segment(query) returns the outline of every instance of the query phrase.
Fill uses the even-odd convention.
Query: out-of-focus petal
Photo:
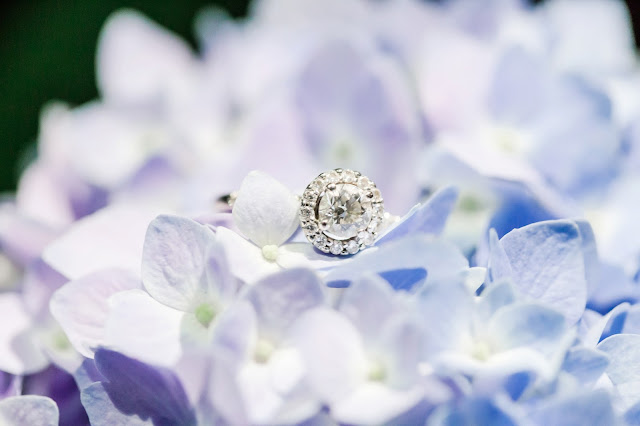
[[[128,272],[119,270],[110,270],[106,271],[100,271],[70,282],[55,292],[50,301],[50,311],[62,327],[76,350],[86,357],[93,358],[93,353],[96,348],[104,344],[104,329],[109,313],[109,298],[113,295],[122,291],[141,288],[141,284],[138,278]]]
[[[421,233],[433,235],[439,235],[444,228],[448,217],[452,210],[458,198],[458,191],[453,187],[448,187],[442,189],[437,192],[427,201],[412,208],[399,222],[394,224],[389,230],[376,241],[376,245],[380,245],[398,238],[408,235],[413,235],[417,233]]]
[[[111,16],[105,25],[100,36],[97,57],[97,74],[98,84],[103,95],[107,98],[122,102],[143,103],[163,100],[162,96],[168,93],[172,85],[177,85],[185,78],[192,58],[188,45],[141,14],[130,10],[118,11]]]
[[[546,353],[556,348],[566,329],[565,318],[558,312],[543,306],[528,304],[512,304],[497,311],[488,324],[488,333],[497,350],[503,351],[523,346],[529,346]]]
[[[149,223],[161,212],[156,209],[128,204],[129,205],[114,205],[101,210],[75,223],[70,230],[57,239],[46,248],[43,253],[43,259],[55,269],[70,279],[77,279],[100,270],[114,268],[121,268],[139,275],[142,253],[146,230]]]
[[[423,390],[419,387],[415,387],[408,390],[397,390],[376,382],[367,382],[358,388],[355,392],[331,405],[331,411],[337,421],[348,424],[371,425],[377,425],[382,424],[407,411],[421,400],[423,396]]]
[[[529,417],[537,424],[547,424],[584,425],[588,424],[599,425],[609,425],[616,424],[615,416],[608,393],[603,390],[595,390],[597,391],[583,392],[576,395],[561,395],[558,399],[546,401],[535,407]]]
[[[325,301],[325,295],[321,281],[315,273],[307,269],[290,269],[273,274],[262,279],[249,288],[244,296],[253,304],[258,320],[258,327],[265,337],[278,340],[282,338],[295,321],[307,310],[323,305]]]
[[[59,418],[58,408],[53,400],[47,397],[33,395],[12,397],[0,401],[0,423],[7,426],[21,426],[25,425],[34,426],[57,426]]]
[[[13,374],[20,375],[37,371],[45,367],[48,362],[39,346],[33,329],[34,325],[30,316],[27,312],[18,293],[5,293],[0,295],[0,311],[5,318],[0,329],[0,370]]]
[[[295,346],[299,348],[308,370],[310,385],[322,399],[331,403],[339,401],[347,395],[355,390],[365,377],[367,362],[364,352],[362,339],[358,332],[345,316],[327,308],[317,308],[307,313],[295,323],[292,333]]]
[[[351,319],[351,320],[365,338],[373,338],[377,337],[380,331],[380,324],[383,324],[393,312],[395,307],[393,301],[394,296],[392,287],[381,277],[373,275],[369,275],[356,279],[344,293],[339,302],[339,310]]]
[[[352,261],[341,267],[337,267],[326,274],[325,281],[331,286],[346,287],[351,282],[359,277],[364,270],[382,275],[396,271],[414,271],[415,280],[405,290],[411,290],[423,285],[445,281],[460,275],[468,269],[468,262],[455,246],[440,240],[436,240],[423,236],[417,236],[404,238],[387,244],[379,248],[370,248],[354,257]],[[391,278],[403,278],[402,274],[388,276],[385,278],[393,284]]]
[[[180,382],[172,372],[163,368],[151,366],[113,351],[101,349],[96,352],[95,358],[96,366],[105,379],[98,384],[94,384],[83,391],[82,399],[92,423],[103,425],[111,424],[107,419],[111,419],[117,424],[171,424],[196,425],[195,415]]]

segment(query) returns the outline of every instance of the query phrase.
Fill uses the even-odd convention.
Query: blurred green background
[[[237,18],[246,14],[248,0],[183,0],[179,2],[164,0],[131,0],[127,1],[111,0],[5,0],[0,3],[0,192],[14,189],[21,166],[29,157],[29,146],[33,147],[37,136],[39,113],[44,103],[53,99],[62,100],[76,106],[97,97],[94,68],[94,56],[98,34],[103,23],[110,13],[122,7],[135,8],[191,42],[195,46],[192,31],[193,20],[196,13],[205,6],[218,5]],[[632,12],[637,41],[640,28],[640,0],[626,0]]]
[[[52,99],[62,100],[76,106],[97,97],[94,67],[94,56],[98,34],[105,19],[114,11],[122,7],[134,8],[188,40],[195,47],[192,26],[195,14],[205,6],[217,5],[236,17],[245,15],[248,1],[244,0],[184,0],[180,1],[152,0],[41,0],[37,1],[5,1],[0,3],[0,192],[14,189],[22,162],[29,156],[28,147],[33,145],[37,136],[40,110],[43,104]]]

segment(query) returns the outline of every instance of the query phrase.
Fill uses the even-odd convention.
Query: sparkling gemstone
[[[363,231],[358,233],[357,237],[360,242],[365,245],[372,245],[374,241],[374,238],[372,234],[366,231]]]
[[[315,237],[314,243],[317,247],[321,248],[327,245],[327,238],[323,235],[319,235],[316,239]]]
[[[322,223],[327,223],[322,228],[326,235],[338,240],[345,240],[356,236],[360,230],[365,229],[371,219],[373,212],[372,201],[366,197],[366,192],[361,189],[356,185],[347,183],[337,183],[334,189],[327,190],[320,199],[318,206],[318,220]]]
[[[342,250],[342,243],[337,241],[335,242],[334,242],[330,249],[331,253],[335,255],[341,254]]]
[[[346,245],[346,249],[348,253],[353,254],[357,253],[359,250],[359,244],[354,240],[350,240]]]

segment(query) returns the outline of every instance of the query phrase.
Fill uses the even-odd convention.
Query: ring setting
[[[377,236],[384,219],[384,203],[380,192],[373,181],[357,171],[338,169],[319,174],[306,188],[301,198],[300,213],[301,227],[307,239],[319,250],[336,255],[352,255],[373,244]]]

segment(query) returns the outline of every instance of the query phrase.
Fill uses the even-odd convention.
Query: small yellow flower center
[[[371,381],[381,382],[385,380],[387,376],[387,372],[385,366],[381,362],[377,361],[372,361],[368,367],[368,371],[367,378]]]
[[[479,341],[474,342],[471,348],[471,356],[476,359],[480,361],[484,361],[488,360],[491,355],[491,347],[486,341],[482,340],[477,340]]]
[[[52,336],[53,347],[58,350],[64,351],[70,348],[71,344],[66,335],[62,330],[56,330]]]
[[[216,310],[212,305],[207,303],[203,303],[196,308],[194,313],[196,318],[204,327],[208,327],[214,318],[216,314]]]
[[[278,254],[279,249],[277,245],[265,245],[262,249],[262,253],[264,258],[269,261],[272,262],[276,261]]]
[[[254,359],[257,363],[264,364],[269,360],[275,349],[275,346],[268,340],[260,338],[257,342],[254,353]]]

